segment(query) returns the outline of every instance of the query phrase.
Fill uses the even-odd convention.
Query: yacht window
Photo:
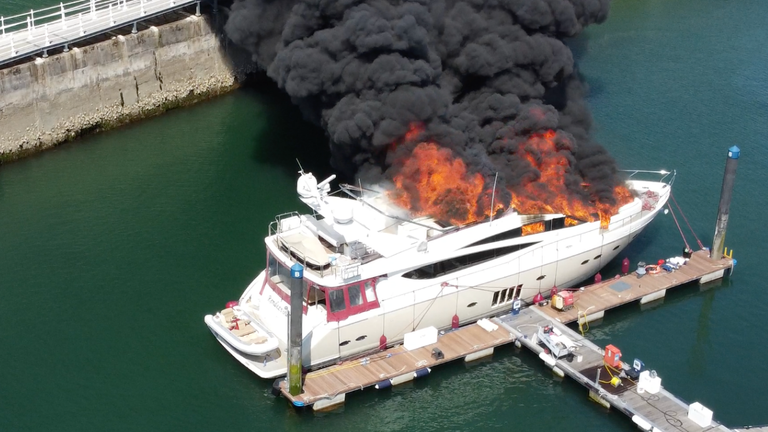
[[[567,219],[564,217],[560,217],[547,221],[547,231],[552,230],[556,230],[561,229],[566,227],[565,219]]]
[[[290,270],[270,254],[269,259],[268,265],[269,271],[269,277],[272,282],[277,283],[282,283],[285,287],[290,287],[291,283],[290,278],[291,280]]]
[[[375,289],[377,277],[369,280],[355,282],[345,286],[330,288],[317,287],[324,293],[326,299],[319,301],[326,305],[328,314],[327,317],[328,322],[340,322],[354,315],[368,311],[379,307],[379,303],[376,297]]]
[[[268,273],[270,277],[277,275],[277,270],[278,264],[276,259],[270,252],[268,255]]]
[[[290,269],[275,258],[272,254],[268,254],[268,262],[267,266],[268,274],[268,284],[278,295],[285,296],[290,296],[290,292],[292,285],[292,281]],[[307,279],[301,279],[301,290],[304,296],[304,299],[307,300],[308,283]]]
[[[522,228],[518,227],[495,235],[478,241],[471,244],[466,247],[477,246],[490,243],[516,238],[522,236]]]
[[[365,293],[366,301],[368,302],[372,302],[376,300],[376,294],[375,296],[373,281],[370,281],[370,280],[365,282]]]
[[[520,237],[523,235],[523,230],[521,226],[475,242],[466,247],[477,246]],[[534,231],[537,233],[543,231],[551,231],[560,229],[577,224],[577,223],[574,219],[569,226],[569,224],[566,217],[559,217],[549,220],[532,223],[527,225],[543,224],[543,227]],[[531,234],[532,232],[527,233]]]
[[[311,285],[308,292],[307,303],[309,305],[321,304],[325,305],[325,293],[315,285]]]
[[[327,292],[330,299],[330,309],[332,313],[335,313],[344,310],[346,307],[345,298],[343,289],[338,289]]]
[[[454,272],[492,259],[501,257],[529,247],[539,242],[515,245],[501,248],[491,249],[462,256],[456,257],[443,261],[426,265],[403,274],[403,277],[411,279],[429,279]]]
[[[495,292],[492,301],[492,307],[505,304],[511,302],[515,287],[511,287]]]
[[[363,300],[361,292],[361,289],[359,285],[353,285],[348,287],[349,301],[350,307],[358,306],[362,304]]]

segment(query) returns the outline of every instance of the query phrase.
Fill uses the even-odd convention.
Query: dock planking
[[[603,364],[603,351],[593,343],[543,312],[544,308],[528,307],[518,315],[505,315],[495,320],[517,337],[521,344],[538,355],[544,352],[544,347],[537,343],[533,337],[541,326],[552,325],[579,346],[574,353],[581,357],[581,361],[572,358],[570,361],[563,358],[556,361],[555,367],[584,386],[598,398],[597,402],[603,405],[609,405],[633,419],[639,418],[646,422],[655,430],[674,432],[719,431],[726,432],[732,430],[714,421],[704,428],[687,417],[688,405],[662,387],[656,394],[638,391],[636,383],[628,378],[623,378],[621,386],[615,387],[608,383],[596,381],[597,371],[601,371],[600,380],[609,381],[612,372]]]
[[[304,378],[303,393],[292,397],[285,386],[285,382],[281,383],[282,393],[295,405],[310,405],[322,400],[330,400],[342,394],[372,386],[385,380],[403,376],[425,368],[429,368],[514,341],[509,332],[501,328],[490,332],[475,323],[454,331],[448,331],[438,337],[437,343],[409,351],[400,345],[366,357],[356,359],[308,373]],[[432,348],[439,348],[445,357],[439,360],[432,357]]]
[[[575,293],[575,308],[564,312],[547,307],[528,307],[516,314],[510,312],[492,319],[499,329],[489,331],[477,324],[468,325],[458,329],[441,332],[436,343],[410,351],[400,345],[362,357],[310,372],[305,375],[301,395],[291,396],[284,380],[280,382],[280,392],[295,406],[313,406],[315,410],[332,409],[344,402],[346,394],[392,380],[392,385],[413,379],[415,372],[472,355],[479,356],[490,354],[495,347],[518,341],[539,355],[544,349],[530,339],[542,324],[553,324],[580,346],[581,361],[558,360],[555,365],[561,373],[566,374],[590,390],[601,404],[614,407],[632,419],[640,418],[660,431],[733,431],[713,421],[709,427],[703,428],[687,418],[688,405],[663,388],[656,394],[638,393],[635,383],[626,379],[619,388],[603,383],[595,383],[599,368],[604,379],[610,377],[608,369],[604,370],[602,349],[564,325],[575,321],[586,312],[591,318],[602,315],[604,311],[633,301],[651,298],[661,298],[667,289],[692,282],[718,279],[733,267],[733,260],[726,258],[711,260],[706,251],[696,251],[688,263],[672,273],[648,274],[639,279],[634,273],[589,286]],[[445,357],[437,359],[431,355],[434,348],[440,349]],[[616,283],[621,283],[620,289],[616,289]]]
[[[567,311],[559,311],[550,307],[542,308],[545,314],[562,323],[569,323],[578,320],[580,315],[586,313],[589,321],[601,317],[604,311],[638,300],[650,298],[657,294],[661,298],[666,290],[688,283],[704,279],[705,283],[708,276],[720,274],[715,279],[722,277],[722,272],[732,268],[733,260],[726,258],[715,260],[709,259],[707,251],[701,250],[693,253],[689,262],[671,273],[664,271],[657,274],[647,274],[640,278],[633,272],[621,277],[607,280],[587,287],[582,291],[574,291],[574,308]]]

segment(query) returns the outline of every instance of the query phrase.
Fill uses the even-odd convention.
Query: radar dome
[[[300,196],[305,198],[309,198],[315,196],[317,192],[317,188],[318,184],[316,179],[311,173],[307,173],[300,176],[297,182],[297,191]]]

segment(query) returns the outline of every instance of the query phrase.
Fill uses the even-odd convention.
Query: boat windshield
[[[270,285],[280,291],[290,298],[291,278],[290,269],[278,260],[270,253],[268,253],[268,281]],[[308,284],[306,279],[302,279],[301,284],[305,299],[306,300],[308,289]],[[279,291],[278,294],[282,294]]]
[[[379,303],[376,294],[375,287],[377,278],[374,278],[337,287],[318,287],[318,289],[323,291],[326,295],[328,300],[328,321],[341,321],[353,315],[379,307]]]

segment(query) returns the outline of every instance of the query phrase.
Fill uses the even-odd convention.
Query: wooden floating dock
[[[386,385],[395,385],[410,381],[415,378],[415,372],[460,358],[478,359],[491,354],[494,347],[512,342],[516,339],[506,330],[498,327],[493,331],[489,332],[476,323],[457,330],[444,333],[439,338],[437,343],[421,348],[409,351],[401,345],[361,358],[308,373],[304,378],[303,393],[293,397],[288,392],[285,381],[281,382],[281,392],[296,406],[304,406],[313,405],[315,410],[323,410],[344,402],[346,393],[379,384]],[[443,359],[437,359],[432,356],[433,347],[440,349],[443,354]]]
[[[604,366],[604,354],[603,350],[565,325],[554,320],[544,312],[546,308],[528,307],[515,316],[511,314],[495,319],[516,336],[522,345],[539,355],[550,359],[553,371],[560,376],[567,375],[589,389],[590,398],[606,408],[612,407],[625,414],[642,430],[678,432],[682,430],[691,432],[700,431],[733,431],[713,420],[710,425],[701,426],[688,418],[689,406],[662,387],[655,395],[645,391],[639,391],[636,383],[627,378],[621,379],[622,384],[617,387],[605,382],[618,373]],[[534,338],[539,328],[548,325],[555,327],[579,347],[574,352],[576,358],[554,360]]]
[[[400,384],[428,374],[431,367],[463,358],[468,362],[491,355],[495,347],[515,342],[537,353],[543,352],[543,348],[531,340],[531,336],[538,331],[539,326],[551,324],[580,345],[581,361],[559,360],[550,365],[556,373],[570,376],[590,390],[590,397],[607,407],[612,406],[630,417],[641,429],[657,431],[679,431],[681,427],[689,431],[734,431],[713,421],[711,426],[703,428],[687,417],[688,405],[664,389],[655,394],[639,393],[634,383],[625,379],[626,384],[617,388],[601,383],[595,384],[596,370],[604,368],[602,349],[564,325],[579,320],[592,321],[603,317],[604,311],[637,300],[642,304],[665,297],[666,290],[694,281],[702,283],[720,279],[732,269],[733,261],[727,258],[716,260],[709,259],[706,251],[694,252],[688,263],[671,273],[648,274],[639,279],[634,273],[592,285],[574,293],[576,307],[563,313],[548,307],[530,306],[516,314],[510,313],[485,321],[485,325],[473,324],[454,330],[441,332],[436,343],[409,351],[401,345],[366,356],[314,371],[305,375],[301,395],[290,396],[285,380],[280,382],[279,391],[296,407],[312,406],[316,411],[332,409],[344,403],[347,393],[373,386],[384,388]],[[753,428],[749,431],[768,432],[768,428]],[[435,348],[442,353],[442,357],[433,355]]]
[[[689,262],[671,273],[662,270],[659,274],[647,274],[639,279],[634,272],[619,278],[609,279],[587,287],[582,291],[574,291],[574,308],[567,311],[559,311],[549,307],[541,308],[545,313],[552,318],[562,323],[592,321],[602,318],[605,311],[634,301],[639,300],[641,305],[663,298],[667,290],[684,284],[696,281],[704,283],[722,278],[733,266],[733,261],[727,257],[717,260],[709,259],[707,251],[702,250],[693,253]]]

